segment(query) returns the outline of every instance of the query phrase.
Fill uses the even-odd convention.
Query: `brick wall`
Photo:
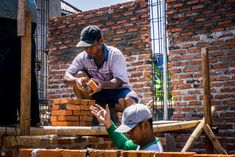
[[[50,156],[59,157],[76,157],[74,156],[84,157],[88,156],[93,157],[121,157],[119,156],[126,157],[150,157],[154,156],[169,157],[175,156],[180,157],[198,157],[198,156],[197,154],[191,152],[183,153],[172,152],[166,153],[159,153],[152,151],[132,151],[112,150],[76,150],[60,149],[54,150],[56,149],[40,149],[36,150],[30,149],[21,149],[19,154],[20,156],[21,157],[29,157],[33,154],[37,154],[37,156],[42,157],[52,157]],[[212,157],[221,157],[221,154],[216,154]],[[232,155],[224,155],[224,157],[229,157]],[[204,154],[205,157],[209,156],[208,154]],[[203,155],[198,155],[201,156],[203,156]]]
[[[105,42],[109,45],[115,46],[121,50],[126,57],[130,81],[133,88],[139,95],[142,102],[147,102],[152,98],[151,79],[152,81],[151,70],[151,65],[147,60],[151,60],[150,37],[150,24],[148,10],[148,4],[147,0],[136,0],[138,1],[129,2],[99,9],[87,11],[77,14],[60,17],[51,18],[49,25],[49,56],[48,69],[49,73],[48,90],[49,100],[68,97],[74,97],[73,89],[64,84],[62,79],[65,71],[75,57],[80,51],[75,49],[76,44],[79,40],[82,28],[90,24],[98,25],[104,33]]]
[[[51,153],[58,151],[56,150],[65,149],[70,149],[78,151],[82,149],[90,148],[93,149],[101,149],[105,150],[110,149],[116,149],[116,147],[113,143],[109,137],[99,136],[100,137],[90,136],[67,136],[47,135],[44,135],[40,136],[1,136],[1,146],[0,152],[1,152],[0,156],[9,157],[18,157],[19,155],[19,150],[23,148],[31,148],[31,152],[28,152],[30,156],[32,149],[37,149],[39,148],[43,150],[47,149],[51,149],[52,152],[49,152],[48,156],[54,157]],[[25,154],[20,154],[21,157],[25,157]]]
[[[213,125],[219,128],[217,135],[224,148],[231,153],[235,153],[235,25],[234,20],[235,14],[234,1],[228,0],[217,0],[213,1],[201,0],[193,0],[189,1],[181,0],[167,0],[167,12],[168,30],[170,43],[169,68],[171,75],[173,93],[175,106],[174,119],[186,120],[189,119],[200,119],[203,115],[203,95],[201,69],[201,56],[200,49],[204,47],[208,48],[210,60],[210,69],[211,93],[212,105],[217,106],[217,114],[213,118]],[[198,151],[204,151],[205,145],[204,137],[199,139],[195,147],[191,150]],[[178,146],[182,147],[187,137],[182,134],[178,136]]]

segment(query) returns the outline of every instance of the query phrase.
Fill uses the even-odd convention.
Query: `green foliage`
[[[163,102],[164,97],[163,84],[164,83],[163,80],[163,75],[162,71],[163,67],[161,66],[159,66],[155,63],[153,63],[154,70],[155,74],[154,79],[155,95],[155,100],[158,102]],[[172,99],[172,93],[170,89],[170,74],[168,71],[167,75],[168,91],[168,100],[171,101]]]

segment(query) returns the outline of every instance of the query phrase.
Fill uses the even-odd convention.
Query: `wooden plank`
[[[205,124],[203,128],[205,132],[212,142],[214,146],[218,152],[223,154],[227,154],[226,150],[222,147],[220,143],[213,132],[208,124]]]
[[[201,121],[199,120],[194,120],[192,121],[187,121],[179,122],[168,124],[154,125],[153,128],[154,133],[164,132],[168,132],[173,131],[182,130],[191,128],[195,128]]]
[[[31,100],[31,42],[31,23],[32,19],[31,14],[28,10],[26,13],[26,29],[25,36],[22,36],[21,39],[21,102],[20,121],[20,134],[23,135],[29,135],[30,133],[30,120]]]
[[[211,128],[212,124],[211,107],[210,87],[210,74],[209,61],[209,57],[208,52],[206,48],[202,48],[201,50],[202,64],[202,70],[203,88],[203,92],[204,110],[205,124],[208,124]],[[206,147],[207,153],[212,153],[213,151],[213,146],[210,140],[206,136]]]
[[[52,134],[61,135],[79,135],[83,136],[99,135],[107,135],[107,132],[104,126],[73,126],[65,127],[55,126],[57,127],[49,126],[44,126],[44,127],[37,128],[39,127],[31,127],[30,131],[30,135],[54,135]],[[194,128],[200,123],[200,120],[196,120],[192,121],[178,122],[177,123],[153,125],[154,132],[163,132],[174,131],[174,126],[176,126],[176,129],[179,130]],[[19,130],[14,128],[6,127],[0,127],[0,136],[3,135],[19,135]]]
[[[18,0],[18,4],[17,17],[17,35],[20,36],[24,36],[25,34],[25,8],[26,4],[25,0]]]

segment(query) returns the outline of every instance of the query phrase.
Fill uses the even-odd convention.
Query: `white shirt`
[[[125,59],[123,55],[120,50],[114,47],[108,46],[104,44],[103,49],[105,60],[102,66],[103,67],[98,68],[93,58],[88,55],[85,51],[83,51],[76,56],[72,63],[67,70],[67,72],[71,74],[75,74],[79,71],[85,71],[90,77],[104,81],[109,81],[114,78],[118,78],[120,79],[124,82],[122,87],[120,88],[127,87],[131,88],[130,87],[127,70]]]

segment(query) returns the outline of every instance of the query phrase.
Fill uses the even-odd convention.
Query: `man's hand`
[[[100,106],[96,104],[96,105],[91,106],[90,109],[92,114],[97,118],[100,123],[103,123],[106,128],[109,128],[112,124],[111,118],[110,117],[110,113],[108,105],[106,105],[106,109],[104,109]]]
[[[90,79],[89,78],[85,72],[81,71],[79,71],[77,75],[78,76],[74,76],[68,72],[66,72],[63,79],[64,79],[64,83],[72,86],[77,86],[77,84],[80,88],[84,88],[86,86],[86,82]]]
[[[95,87],[96,85],[95,90],[93,90],[90,88],[88,88],[88,94],[89,92],[91,96],[92,95],[97,92],[101,91],[103,88],[103,82],[102,81],[97,79],[91,78],[91,80],[96,84]]]
[[[87,86],[86,84],[89,78],[85,77],[81,77],[79,78],[74,78],[75,80],[76,85],[77,85],[81,88],[86,90]]]

